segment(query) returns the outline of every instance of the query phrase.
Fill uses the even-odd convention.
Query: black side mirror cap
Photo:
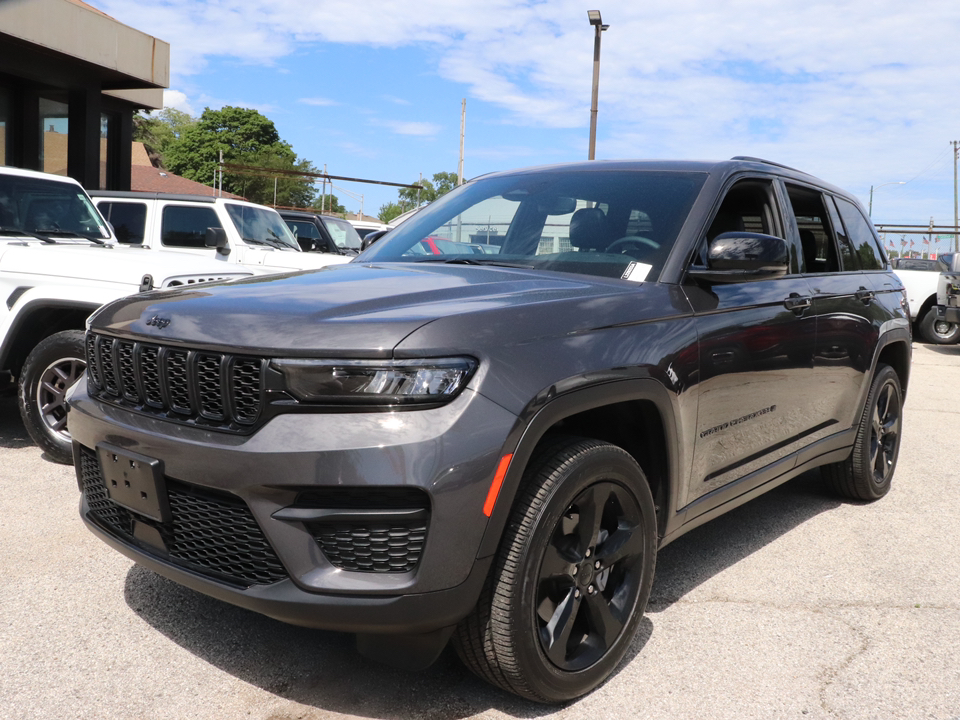
[[[208,227],[206,231],[205,242],[205,246],[216,248],[217,253],[225,256],[230,254],[231,250],[225,230],[222,228]]]
[[[717,283],[730,283],[771,279],[785,275],[789,267],[789,258],[788,245],[784,239],[769,235],[745,232],[727,232],[719,235],[711,241],[708,250],[707,267],[693,267],[688,270],[688,275],[697,279]]]

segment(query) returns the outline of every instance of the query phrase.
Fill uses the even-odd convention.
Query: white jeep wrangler
[[[286,223],[274,209],[244,201],[213,196],[136,192],[92,191],[91,195],[101,213],[112,225],[120,243],[141,246],[153,252],[173,251],[190,253],[220,259],[232,264],[262,266],[274,271],[305,270],[349,262],[352,257],[334,253],[304,252]],[[208,241],[207,228],[213,228],[215,232]]]
[[[84,372],[83,330],[88,317],[104,303],[141,291],[266,274],[269,270],[228,264],[209,257],[193,257],[185,253],[155,253],[118,245],[108,223],[100,216],[82,187],[70,178],[0,166],[0,372],[19,384],[18,393],[21,416],[31,437],[54,461],[72,463],[71,437],[67,428],[65,393]]]

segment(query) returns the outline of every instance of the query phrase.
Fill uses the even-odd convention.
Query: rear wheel
[[[637,462],[622,449],[595,440],[567,439],[535,458],[527,472],[492,571],[477,607],[458,627],[454,642],[461,659],[479,676],[511,692],[539,702],[561,702],[585,694],[604,681],[621,660],[634,637],[649,596],[654,573],[656,549],[656,516],[650,489]]]
[[[945,320],[937,317],[936,308],[930,308],[921,319],[919,325],[920,335],[925,342],[933,344],[952,344],[957,343],[960,338],[960,325]]]
[[[28,355],[20,376],[18,397],[21,416],[28,432],[36,444],[55,462],[66,464],[72,463],[72,439],[67,428],[66,393],[81,377],[86,367],[83,349],[83,331],[70,330],[54,334],[40,342]]]
[[[838,494],[856,500],[877,500],[889,491],[897,461],[902,430],[902,393],[898,375],[890,366],[880,365],[872,382],[857,432],[853,451],[847,460],[822,467],[822,474]]]

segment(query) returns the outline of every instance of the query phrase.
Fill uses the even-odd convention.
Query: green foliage
[[[197,119],[182,111],[172,108],[164,108],[159,113],[151,114],[136,113],[133,118],[133,140],[144,144],[149,152],[159,156],[162,166],[166,167],[163,158],[166,149],[173,143],[179,140],[184,130],[197,123]]]
[[[342,205],[337,197],[331,193],[327,193],[324,200],[323,194],[318,194],[310,207],[318,213],[332,214],[346,214],[346,208]]]
[[[403,188],[398,191],[398,200],[403,212],[432,202],[456,187],[457,174],[449,172],[440,172],[432,175],[432,181],[426,179],[413,184],[420,184],[423,188],[419,190],[408,188]]]
[[[298,159],[289,143],[282,141],[273,122],[254,109],[226,106],[219,110],[206,109],[195,123],[182,126],[176,139],[167,143],[164,152],[165,165],[174,173],[205,184],[212,183],[222,150],[224,162],[259,167],[312,172],[317,171],[309,161]],[[223,177],[223,190],[243,196],[252,201],[272,205],[274,201],[274,177],[226,170]],[[308,207],[315,194],[310,180],[276,175],[276,204],[283,206]]]
[[[382,223],[388,223],[396,217],[405,212],[404,208],[398,203],[391,202],[381,206],[378,213],[378,217]]]

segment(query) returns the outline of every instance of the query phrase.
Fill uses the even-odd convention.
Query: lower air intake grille
[[[408,524],[362,523],[313,525],[310,529],[327,558],[334,566],[345,570],[382,573],[389,572],[407,572],[414,569],[419,562],[426,535],[426,523],[422,521]]]
[[[109,499],[96,454],[83,447],[79,456],[83,490],[92,516],[101,525],[124,541],[134,543],[134,522],[141,522],[157,529],[167,548],[169,562],[215,579],[243,586],[270,584],[287,578],[288,574],[272,549],[246,505],[237,498],[207,492],[167,478],[166,483],[172,518],[171,523],[163,523],[141,516],[118,505]]]

